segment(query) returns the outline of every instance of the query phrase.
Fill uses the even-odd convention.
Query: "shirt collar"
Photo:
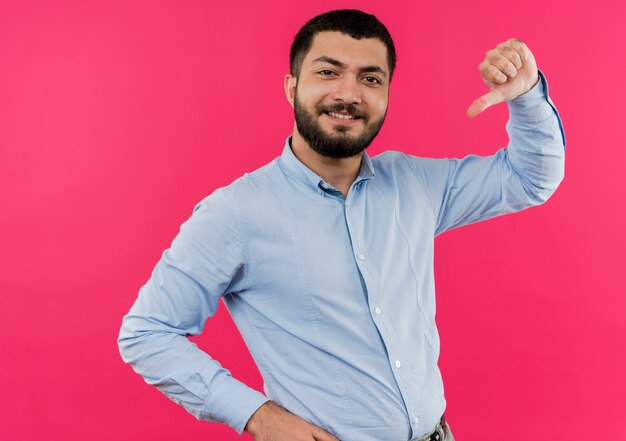
[[[332,187],[305,165],[296,157],[291,148],[291,136],[289,136],[286,141],[284,149],[280,159],[283,166],[283,170],[292,177],[317,192],[318,190],[332,188]],[[375,172],[372,161],[364,150],[362,157],[360,171],[354,183],[364,180],[369,180],[375,176]]]

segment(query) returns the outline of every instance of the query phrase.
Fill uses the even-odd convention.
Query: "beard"
[[[297,89],[294,99],[294,115],[298,131],[303,138],[314,151],[323,156],[333,158],[346,158],[356,156],[366,149],[379,132],[385,119],[386,113],[378,120],[369,122],[370,118],[368,114],[358,110],[353,104],[336,103],[316,106],[314,115],[304,108],[298,99]],[[315,118],[327,112],[340,112],[345,111],[361,120],[365,125],[365,129],[359,136],[352,136],[346,133],[351,127],[336,125],[332,134],[325,133]]]

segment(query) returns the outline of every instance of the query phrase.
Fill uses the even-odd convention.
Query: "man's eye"
[[[330,76],[334,74],[334,72],[330,70],[326,69],[325,70],[321,70],[319,73],[324,76]]]
[[[376,84],[381,84],[381,82],[378,78],[371,76],[367,76],[363,78],[365,79],[365,81],[369,83]]]

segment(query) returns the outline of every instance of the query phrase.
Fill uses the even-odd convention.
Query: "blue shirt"
[[[558,113],[549,98],[543,74],[535,87],[509,103],[509,145],[490,156],[468,156],[462,159],[426,159],[389,151],[373,158],[363,155],[359,174],[345,197],[305,166],[293,154],[288,141],[279,158],[202,199],[162,257],[123,322],[119,338],[120,354],[147,381],[201,420],[225,422],[240,433],[255,410],[269,399],[345,441],[408,440],[432,431],[446,407],[442,379],[437,364],[440,346],[435,320],[435,290],[433,270],[434,236],[456,227],[541,204],[553,193],[563,177],[565,141]],[[185,337],[201,333],[206,320],[215,313],[220,299],[224,301],[264,378],[264,394],[247,387]]]

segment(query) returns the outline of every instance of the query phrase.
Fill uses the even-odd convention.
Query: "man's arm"
[[[534,58],[529,49],[518,40],[511,39],[489,52],[480,66],[481,76],[491,91],[475,101],[468,110],[468,116],[472,117],[494,104],[507,100],[510,117],[506,127],[509,137],[508,147],[501,149],[491,156],[481,156],[471,155],[461,159],[438,159],[410,158],[410,164],[428,192],[436,218],[436,235],[453,228],[541,204],[552,195],[563,178],[565,139],[557,111],[549,97],[546,79],[537,69]],[[510,44],[517,48],[516,56],[512,55]]]
[[[235,379],[216,361],[188,340],[187,336],[200,334],[206,320],[216,312],[219,299],[225,293],[240,290],[245,283],[245,241],[223,190],[218,190],[195,207],[192,217],[181,226],[180,232],[157,264],[149,281],[141,288],[137,300],[123,320],[118,342],[121,356],[149,384],[154,385],[173,401],[181,405],[198,419],[224,422],[241,434],[249,418],[268,398]]]
[[[221,296],[231,292],[238,292],[246,288],[246,266],[247,244],[243,231],[225,193],[226,189],[220,189],[197,205],[191,218],[182,225],[180,232],[157,264],[150,279],[141,289],[137,300],[123,320],[118,341],[121,356],[149,384],[154,385],[174,402],[181,405],[198,419],[225,423],[241,434],[245,429],[258,441],[339,441],[334,436],[276,404],[263,395],[235,379],[219,363],[188,340],[187,336],[200,334],[207,319],[215,314]]]

